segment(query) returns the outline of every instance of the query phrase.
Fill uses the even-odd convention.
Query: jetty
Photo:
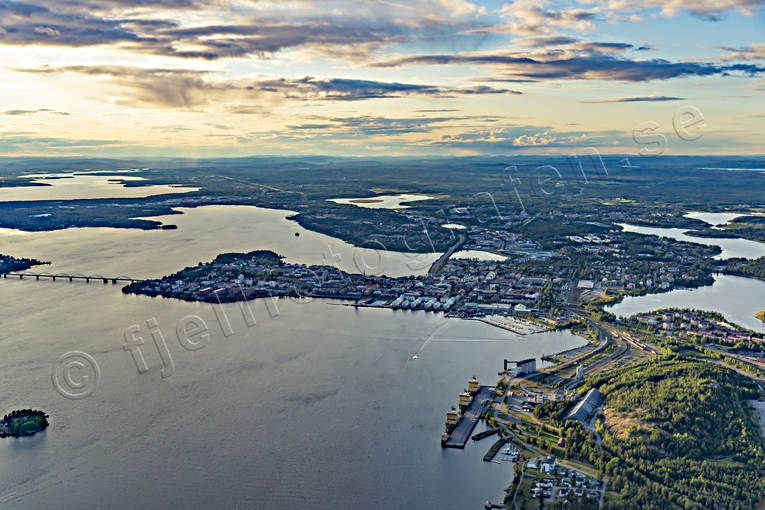
[[[509,438],[501,438],[495,442],[490,448],[484,456],[483,459],[486,462],[491,462],[499,451],[502,448],[509,442]]]
[[[489,429],[479,433],[472,436],[472,440],[475,441],[479,441],[486,438],[498,433],[500,429],[494,428],[490,428],[492,429]]]

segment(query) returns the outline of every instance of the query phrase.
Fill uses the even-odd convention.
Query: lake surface
[[[652,235],[709,246],[719,246],[723,252],[713,258],[719,259],[742,258],[753,259],[765,256],[765,243],[743,239],[732,239],[704,238],[687,235],[688,229],[682,228],[668,228],[648,227],[625,224],[619,224],[625,231],[648,235]]]
[[[474,259],[488,261],[503,261],[508,259],[508,257],[493,253],[480,250],[461,250],[453,254],[451,258],[462,259]]]
[[[727,224],[736,218],[746,215],[743,213],[730,213],[732,212],[720,213],[693,211],[695,212],[690,212],[684,215],[686,217],[703,221],[714,227],[714,226]]]
[[[401,204],[405,202],[410,202],[434,199],[432,196],[415,194],[398,194],[396,195],[381,195],[372,197],[360,198],[343,198],[331,199],[328,200],[340,204],[348,204],[360,207],[376,209],[382,208],[387,209],[405,209],[409,207]]]
[[[606,310],[618,316],[627,317],[637,314],[665,308],[692,308],[719,312],[730,321],[756,331],[763,331],[763,323],[755,318],[755,314],[765,308],[765,282],[758,280],[729,275],[714,275],[715,281],[713,285],[684,290],[675,290],[666,293],[627,297],[621,302],[613,306],[607,307]]]
[[[158,185],[126,187],[119,181],[126,181],[139,182],[145,180],[141,177],[118,175],[98,175],[63,173],[61,174],[46,174],[36,175],[32,182],[49,184],[46,186],[29,186],[0,188],[0,202],[19,201],[92,199],[99,198],[142,198],[155,195],[187,193],[197,191],[198,188],[163,185]]]
[[[19,510],[93,507],[123,509],[169,508],[394,509],[482,508],[484,500],[500,501],[512,475],[512,465],[481,462],[492,441],[471,442],[465,451],[442,450],[439,441],[446,413],[473,374],[486,383],[494,383],[503,360],[536,357],[580,346],[586,342],[567,331],[521,336],[479,322],[448,319],[436,313],[355,308],[324,301],[258,301],[221,307],[122,294],[116,285],[0,279],[2,397],[0,412],[32,406],[50,413],[51,428],[30,438],[0,440],[0,508]],[[374,266],[377,254],[301,228],[285,218],[289,212],[238,206],[215,206],[181,210],[185,213],[161,218],[180,227],[176,230],[73,229],[43,233],[0,230],[0,252],[55,261],[43,271],[144,277],[163,275],[227,251],[273,249],[296,263],[330,263],[352,272],[360,259]],[[52,373],[58,358],[71,350],[90,354],[100,368],[101,378],[92,396],[78,400],[65,399],[52,385]],[[177,327],[192,313],[205,322],[210,335],[199,350],[186,350],[178,340]],[[404,274],[428,270],[411,268],[416,256],[390,253],[385,272]],[[131,331],[146,342],[141,348],[148,370],[140,374],[132,355],[122,348]],[[159,355],[164,338],[174,368]],[[74,370],[74,382],[82,382],[87,370]],[[258,322],[248,321],[250,309]]]
[[[211,306],[121,294],[114,286],[9,280],[0,282],[0,305],[6,313],[2,335],[3,408],[36,407],[50,413],[52,426],[37,437],[0,440],[0,508],[28,509],[89,507],[128,509],[175,508],[396,509],[480,508],[485,499],[499,500],[511,478],[512,466],[481,462],[490,442],[471,443],[465,451],[443,450],[438,443],[445,413],[473,374],[485,382],[494,381],[504,358],[521,359],[583,345],[583,340],[566,332],[520,337],[478,322],[443,318],[440,314],[354,308],[322,302],[277,301],[278,313],[268,312],[263,302],[251,302],[258,324],[248,328],[237,304],[224,307],[233,332],[226,338]],[[89,352],[101,367],[101,381],[93,396],[80,400],[66,400],[51,387],[51,370],[58,356],[73,350]],[[175,331],[179,320],[197,313],[211,329],[210,342],[199,351],[181,349]],[[174,359],[174,373],[165,378],[146,320],[156,320]],[[131,355],[122,348],[125,330],[137,325],[149,371],[139,375]]]
[[[285,262],[332,265],[351,273],[384,274],[395,276],[425,273],[440,254],[414,254],[359,248],[332,237],[307,230],[288,218],[293,212],[247,206],[205,206],[196,208],[178,208],[179,214],[151,218],[166,224],[177,224],[178,230],[150,230],[102,228],[77,228],[48,232],[24,232],[12,229],[0,229],[0,253],[54,262],[51,266],[39,266],[34,270],[55,273],[80,273],[88,275],[129,276],[136,278],[160,277],[197,263],[212,260],[220,252],[246,252],[258,249],[269,249],[286,256]],[[99,252],[99,257],[93,257],[92,252]]]

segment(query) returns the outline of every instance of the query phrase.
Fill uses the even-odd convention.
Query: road
[[[445,252],[433,263],[428,272],[428,275],[431,276],[437,273],[443,266],[450,257],[465,243],[466,239],[466,234],[458,234],[458,241]]]

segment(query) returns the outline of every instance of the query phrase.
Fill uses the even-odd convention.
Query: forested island
[[[7,413],[0,422],[0,437],[16,437],[31,436],[38,432],[43,430],[49,426],[48,415],[41,411],[29,409],[17,410]]]

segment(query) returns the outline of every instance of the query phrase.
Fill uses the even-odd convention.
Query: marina
[[[487,324],[507,330],[520,335],[529,335],[552,330],[551,328],[545,327],[524,319],[508,316],[492,315],[477,319]]]

